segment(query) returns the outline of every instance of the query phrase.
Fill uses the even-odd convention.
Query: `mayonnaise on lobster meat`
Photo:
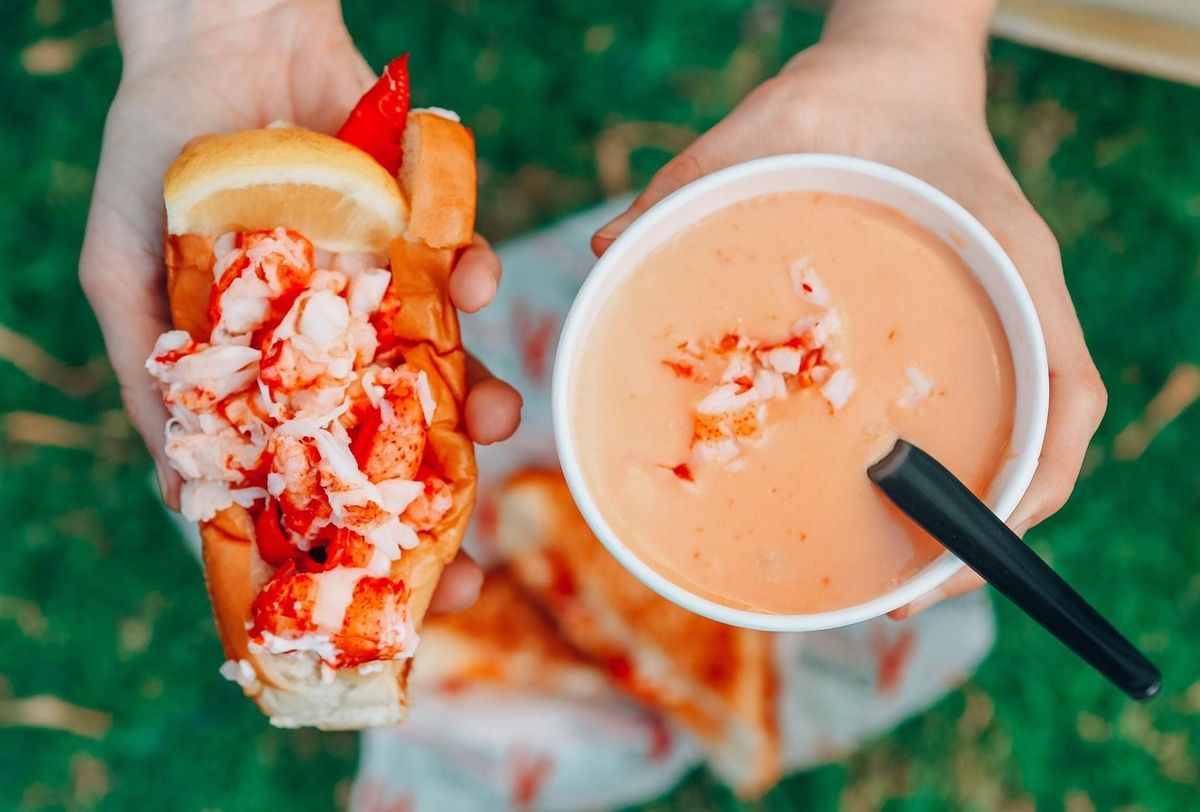
[[[602,305],[582,356],[572,424],[584,477],[606,521],[629,548],[666,577],[697,594],[729,605],[774,613],[810,613],[853,605],[882,594],[932,561],[942,549],[875,494],[865,471],[900,435],[928,449],[979,494],[985,492],[1008,451],[1013,415],[1013,369],[1004,331],[987,295],[951,248],[891,208],[848,197],[795,192],[750,199],[713,213],[658,247]]]
[[[427,433],[437,411],[426,373],[383,357],[374,318],[382,311],[392,278],[385,259],[370,254],[340,255],[315,249],[301,233],[280,229],[225,234],[213,241],[214,283],[210,304],[211,336],[203,342],[178,329],[161,335],[146,366],[161,386],[171,417],[166,426],[166,455],[184,479],[180,506],[187,519],[207,521],[234,504],[248,509],[255,521],[257,556],[274,571],[257,595],[250,620],[250,643],[259,651],[316,658],[324,667],[339,668],[410,656],[417,640],[403,600],[408,588],[390,578],[393,566],[450,508],[447,483],[422,465]],[[243,682],[241,668],[229,673]]]

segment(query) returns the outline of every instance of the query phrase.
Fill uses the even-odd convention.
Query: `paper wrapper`
[[[492,677],[448,683],[422,679],[419,658],[411,714],[403,727],[364,733],[360,771],[351,803],[355,812],[504,809],[584,810],[611,807],[646,800],[667,791],[704,759],[703,750],[677,725],[637,706],[614,689],[556,692],[547,686],[505,687]],[[993,644],[994,624],[987,598],[977,593],[934,608],[905,623],[881,619],[834,631],[774,636],[774,660],[778,673],[777,714],[786,773],[838,758],[931,704],[969,675]],[[571,301],[594,261],[587,249],[592,232],[627,205],[621,199],[501,247],[505,275],[497,302],[480,314],[462,319],[464,341],[494,373],[516,385],[526,399],[522,426],[511,442],[479,449],[479,502],[466,545],[482,562],[498,563],[495,495],[498,485],[519,469],[556,466],[550,415],[549,380],[556,340]],[[437,640],[426,639],[421,657],[430,658]]]

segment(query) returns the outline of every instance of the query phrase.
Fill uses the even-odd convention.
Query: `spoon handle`
[[[868,469],[868,475],[900,509],[1004,595],[1118,687],[1135,700],[1148,700],[1160,690],[1160,671],[941,464],[918,447],[899,439],[890,453]]]

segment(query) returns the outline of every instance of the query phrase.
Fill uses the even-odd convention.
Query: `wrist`
[[[982,58],[985,51],[990,20],[998,0],[835,0],[829,12],[822,36],[822,42],[856,41],[891,45],[902,44],[926,52],[932,57],[946,56],[956,59],[971,57]]]
[[[113,0],[114,19],[126,71],[164,56],[183,55],[199,43],[209,53],[219,53],[218,43],[246,42],[255,47],[261,47],[284,16],[295,15],[327,16],[341,26],[340,0]]]
[[[935,96],[953,107],[982,117],[986,94],[986,49],[989,21],[997,0],[835,0],[826,21],[819,45],[794,57],[783,69],[783,75],[818,62],[837,72],[857,75],[860,81],[905,95]]]

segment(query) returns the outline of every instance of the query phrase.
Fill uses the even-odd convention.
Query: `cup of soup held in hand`
[[[883,498],[865,473],[901,436],[933,454],[1002,518],[1010,516],[1033,476],[1043,438],[1049,398],[1045,351],[1036,312],[1016,269],[993,238],[961,207],[929,185],[890,167],[837,155],[783,155],[733,166],[681,189],[645,213],[601,257],[572,307],[559,346],[553,385],[556,440],[564,473],[584,517],[611,553],[650,588],[692,611],[730,624],[776,631],[805,631],[845,625],[887,613],[938,586],[963,565]]]

